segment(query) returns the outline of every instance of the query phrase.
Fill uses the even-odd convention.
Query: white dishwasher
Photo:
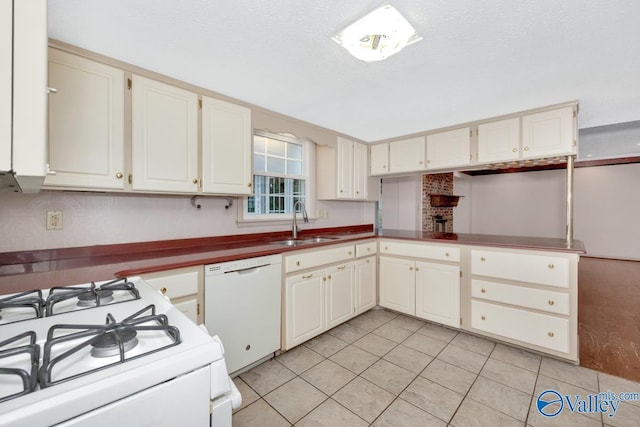
[[[271,255],[216,264],[206,265],[204,294],[205,308],[205,325],[211,335],[218,335],[225,347],[225,358],[229,375],[268,356],[280,349],[281,318],[281,269],[282,255]]]

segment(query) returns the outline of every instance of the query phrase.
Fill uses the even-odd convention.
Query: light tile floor
[[[597,413],[587,415],[572,413],[565,408],[556,418],[544,418],[536,409],[537,394],[551,388],[563,394],[578,394],[582,397],[602,391],[625,392],[640,392],[640,384],[535,354],[385,310],[372,310],[258,366],[234,379],[243,397],[243,406],[233,414],[234,427],[253,426],[448,426],[640,426],[640,402],[623,402],[613,418]]]

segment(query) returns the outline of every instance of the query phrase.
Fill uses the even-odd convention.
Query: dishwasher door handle
[[[234,273],[243,274],[249,274],[263,267],[266,267],[272,265],[269,263],[267,264],[266,264],[255,266],[239,269],[227,271],[223,272],[226,274]]]

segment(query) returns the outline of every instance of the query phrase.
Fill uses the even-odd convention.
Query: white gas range
[[[175,425],[204,426],[231,426],[231,410],[240,405],[241,397],[227,373],[222,342],[195,324],[140,278],[131,278],[5,296],[0,295],[0,420],[0,426],[46,426],[50,425],[97,426],[168,426]]]

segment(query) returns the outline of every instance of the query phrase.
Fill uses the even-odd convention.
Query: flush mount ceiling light
[[[367,62],[379,61],[385,59],[401,50],[405,47],[422,39],[408,21],[392,6],[388,4],[376,9],[347,27],[331,38],[342,46],[358,59]]]

